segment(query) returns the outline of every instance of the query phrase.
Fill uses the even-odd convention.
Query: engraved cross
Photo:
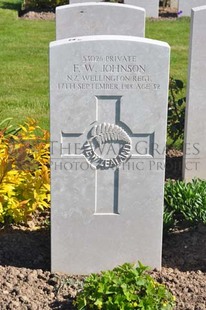
[[[123,134],[125,139],[129,141],[128,142],[123,149],[122,155],[121,153],[114,159],[112,159],[114,165],[113,169],[105,164],[109,162],[106,159],[102,168],[97,170],[94,165],[95,181],[95,208],[94,215],[115,215],[119,214],[118,206],[119,194],[119,164],[115,166],[115,160],[116,162],[120,161],[120,156],[122,156],[122,161],[127,158],[130,152],[130,148],[129,139],[133,147],[140,137],[148,140],[150,146],[154,139],[153,133],[149,134],[144,134],[132,133],[130,129],[125,124],[121,122],[121,96],[96,96],[96,124],[112,124],[112,128],[116,128],[117,133],[116,136]],[[65,145],[66,141],[69,140],[71,145],[76,148],[78,144],[78,139],[83,133],[72,134],[66,133],[62,133],[62,144]],[[86,156],[87,161],[93,166],[87,155],[92,154],[91,150],[91,146],[86,145],[86,149],[83,153],[77,155],[79,160],[84,161]],[[138,158],[141,156],[134,153],[134,147],[131,156],[133,158]],[[152,156],[152,148],[151,146],[149,152]],[[73,151],[72,153],[77,154]],[[93,155],[97,153],[93,153]]]

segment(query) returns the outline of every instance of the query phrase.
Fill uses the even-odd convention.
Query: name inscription
[[[140,90],[150,90],[156,91],[160,89],[160,84],[153,80],[153,77],[149,73],[149,69],[146,64],[139,63],[136,56],[120,56],[83,56],[80,62],[78,63],[71,64],[70,68],[70,72],[64,77],[63,81],[57,82],[57,89],[62,91],[71,90],[89,90],[93,89],[96,90],[100,89],[117,90],[133,89]]]

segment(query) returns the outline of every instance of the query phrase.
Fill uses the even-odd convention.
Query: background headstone
[[[188,76],[187,97],[186,108],[185,131],[185,144],[183,167],[183,178],[187,181],[197,178],[206,179],[206,123],[205,119],[206,113],[206,44],[206,6],[196,8],[192,9],[192,18],[191,29],[190,46],[189,69]]]
[[[84,3],[86,4],[81,4],[60,6],[56,8],[56,38],[57,40],[66,38],[70,37],[92,35],[117,35],[128,35],[144,37],[145,33],[145,10],[141,8],[125,5],[110,3]]]
[[[52,237],[52,270],[74,274],[86,274],[112,268],[125,262],[135,262],[139,259],[143,263],[158,269],[161,265],[163,199],[166,128],[168,88],[169,47],[167,43],[141,38],[122,36],[90,36],[53,42],[50,46],[50,93],[51,115],[51,136],[52,146],[51,153]]]
[[[124,4],[127,4],[136,6],[144,8],[146,12],[146,17],[152,17],[157,18],[159,14],[159,0],[124,0]]]
[[[201,6],[206,5],[206,0],[179,0],[178,11],[179,13],[180,11],[179,17],[184,16],[191,16],[191,9],[197,7]]]

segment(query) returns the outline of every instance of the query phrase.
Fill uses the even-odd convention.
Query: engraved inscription
[[[149,69],[146,64],[139,63],[137,57],[133,55],[125,56],[118,55],[114,56],[106,55],[107,56],[88,55],[81,58],[79,63],[71,64],[70,73],[65,75],[64,79],[56,84],[59,91],[74,90],[99,90],[103,89],[110,90],[126,90],[153,91],[158,91],[161,87],[159,83],[156,82],[149,72]]]
[[[130,157],[131,147],[131,140],[127,133],[120,126],[112,124],[106,123],[101,124],[97,125],[92,128],[90,134],[90,138],[84,143],[83,148],[83,153],[86,158],[92,165],[98,169],[107,169],[117,167],[122,163],[126,161]],[[122,143],[118,154],[116,157],[107,159],[102,158],[101,156],[97,154],[96,149],[97,148],[101,147],[101,145],[107,143],[112,143],[110,142],[118,143]]]

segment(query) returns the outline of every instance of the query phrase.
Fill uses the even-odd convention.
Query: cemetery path
[[[40,310],[55,309],[72,309],[72,298],[81,287],[83,277],[69,277],[65,275],[50,272],[50,232],[47,226],[36,230],[30,224],[30,227],[18,226],[12,226],[8,228],[0,230],[0,309],[22,309]],[[152,271],[152,275],[161,283],[165,283],[176,297],[177,303],[175,310],[206,310],[206,226],[199,225],[198,227],[192,228],[185,228],[177,230],[165,236],[163,247],[163,267],[161,272],[156,271]]]

